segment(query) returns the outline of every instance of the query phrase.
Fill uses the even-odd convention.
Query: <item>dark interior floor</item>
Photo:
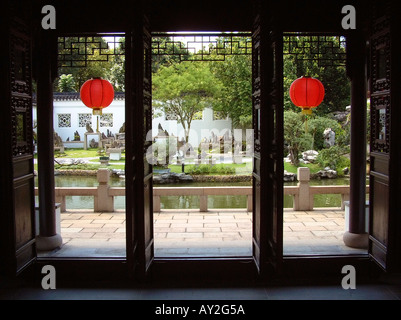
[[[40,288],[15,288],[0,291],[0,298],[4,300],[167,300],[261,300],[401,300],[401,285],[379,284],[365,284],[359,286],[355,289],[344,290],[340,285],[336,286],[332,285],[296,286],[280,286],[249,288],[250,287],[206,288],[125,288],[121,289],[113,288],[58,288],[54,290],[44,290]]]
[[[167,285],[143,284],[132,286],[128,284],[111,282],[99,283],[85,283],[81,286],[73,283],[69,284],[56,285],[56,289],[42,289],[41,284],[36,282],[23,281],[5,282],[0,287],[0,300],[136,300],[140,301],[153,300],[217,300],[241,300],[245,301],[258,300],[401,300],[401,275],[382,275],[373,281],[356,282],[356,289],[343,289],[341,282],[337,283],[320,284],[304,281],[300,284],[268,285],[249,286],[245,285],[215,285],[209,284],[193,286],[186,286],[180,283]]]
[[[130,314],[133,319],[198,319],[214,317],[228,318],[231,313],[232,318],[258,319],[262,315],[267,315],[278,312],[292,318],[299,318],[299,315],[321,315],[322,310],[331,316],[349,316],[353,314],[359,317],[369,315],[370,310],[377,308],[371,304],[373,300],[380,301],[401,300],[401,277],[380,279],[372,283],[357,284],[355,289],[343,289],[341,284],[304,285],[238,286],[201,286],[193,287],[141,285],[137,287],[119,286],[104,286],[97,284],[92,287],[88,286],[57,287],[53,289],[44,290],[39,286],[25,285],[7,286],[0,289],[0,302],[4,309],[9,307],[15,309],[15,302],[28,303],[34,301],[34,308],[41,308],[38,300],[55,303],[68,301],[83,307],[76,308],[72,307],[67,309],[63,303],[57,314],[84,316],[93,319],[95,315],[108,315],[112,316]],[[397,311],[399,303],[387,306],[386,310],[393,307]],[[32,308],[20,308],[22,313],[26,311],[30,314]],[[332,302],[345,304],[344,308],[333,305]],[[327,308],[320,307],[322,303],[329,304]],[[364,305],[355,302],[365,301]],[[139,311],[140,317],[134,316]],[[95,306],[92,302],[98,302]]]

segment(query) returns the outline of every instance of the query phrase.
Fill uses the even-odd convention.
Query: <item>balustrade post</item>
[[[156,195],[153,195],[153,212],[160,212],[161,210],[161,200],[160,196]]]
[[[114,212],[114,197],[109,195],[109,189],[110,187],[108,183],[109,182],[110,172],[107,168],[98,169],[97,176],[99,184],[97,190],[97,194],[94,198],[94,212]]]
[[[345,203],[343,202],[348,201],[349,201],[349,194],[341,194],[341,210],[345,210]]]
[[[252,212],[253,210],[253,199],[252,194],[251,194],[247,196],[247,210],[248,212]]]
[[[57,188],[56,191],[56,195],[55,199],[56,203],[60,203],[60,212],[66,212],[66,197],[61,195],[62,196],[58,195],[57,194]]]
[[[200,212],[207,212],[208,210],[208,196],[206,195],[201,195],[200,198]]]
[[[298,211],[313,210],[313,196],[310,192],[310,187],[309,183],[310,179],[310,169],[306,167],[301,167],[297,169],[298,187],[298,194],[295,194],[294,197],[293,210]]]

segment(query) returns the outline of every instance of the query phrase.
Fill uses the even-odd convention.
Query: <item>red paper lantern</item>
[[[323,100],[325,92],[323,84],[319,80],[315,78],[309,77],[302,77],[297,79],[291,84],[289,93],[292,102],[297,106],[302,108],[302,114],[313,114],[311,109],[317,107]]]
[[[114,99],[114,90],[110,82],[101,78],[92,78],[94,79],[87,80],[82,86],[80,90],[80,96],[83,103],[88,107],[93,109],[93,115],[102,115],[102,109],[108,107]]]

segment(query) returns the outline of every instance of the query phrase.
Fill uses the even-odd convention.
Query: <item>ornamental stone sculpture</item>
[[[335,142],[335,132],[330,128],[326,128],[323,133],[324,139],[325,140],[325,144],[327,147],[331,147],[334,146]]]

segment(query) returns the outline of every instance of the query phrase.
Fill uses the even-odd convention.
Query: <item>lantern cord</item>
[[[305,115],[305,133],[308,133],[308,117],[309,116]]]

